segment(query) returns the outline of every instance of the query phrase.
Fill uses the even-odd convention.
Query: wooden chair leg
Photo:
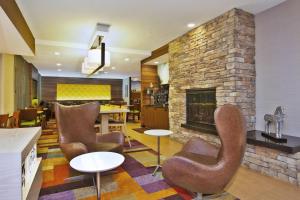
[[[122,130],[124,134],[128,141],[130,149],[132,147],[130,139],[127,133],[127,129],[126,124],[122,126],[122,129],[124,130]]]

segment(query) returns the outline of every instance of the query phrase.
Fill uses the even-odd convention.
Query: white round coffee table
[[[169,130],[159,129],[153,129],[149,130],[143,132],[146,134],[152,136],[156,136],[157,138],[157,153],[158,151],[157,158],[157,165],[152,175],[154,176],[159,168],[161,167],[160,162],[160,137],[163,136],[167,136],[173,134],[173,132]]]
[[[119,166],[123,163],[125,159],[123,155],[117,153],[111,152],[93,152],[91,153],[83,154],[78,156],[74,158],[70,161],[70,166],[74,169],[81,172],[90,173],[96,173],[97,191],[97,200],[101,200],[100,185],[100,172],[108,171],[113,169]]]

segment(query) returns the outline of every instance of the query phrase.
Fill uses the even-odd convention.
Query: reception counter
[[[3,129],[0,129],[0,199],[11,200],[34,200],[38,199],[38,197],[42,182],[41,158],[37,158],[37,142],[41,134],[41,127],[35,127],[33,128]]]

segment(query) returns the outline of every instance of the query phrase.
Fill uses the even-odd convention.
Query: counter
[[[33,200],[38,199],[38,195],[41,187],[42,181],[41,158],[37,158],[37,142],[41,134],[41,127],[35,127],[33,128],[3,129],[0,129],[0,195],[0,199],[11,200],[24,200],[28,199]]]
[[[142,108],[142,114],[143,112],[142,118],[143,116],[142,125],[144,126],[151,129],[169,129],[169,112],[168,107],[164,107],[161,105],[144,105]]]

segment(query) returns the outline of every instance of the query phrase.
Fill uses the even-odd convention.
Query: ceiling
[[[169,54],[167,54],[169,53],[165,54],[161,56],[155,58],[143,64],[148,65],[157,65],[167,63],[169,62]]]
[[[32,32],[36,39],[36,55],[33,57],[25,57],[28,61],[33,63],[39,70],[42,75],[47,76],[85,76],[80,73],[81,64],[84,57],[87,53],[97,23],[103,23],[111,25],[109,32],[105,38],[106,45],[111,52],[111,66],[105,69],[106,73],[101,73],[95,76],[103,78],[124,78],[130,76],[134,77],[139,76],[140,70],[140,61],[150,55],[151,51],[158,48],[186,32],[190,29],[186,25],[192,22],[199,25],[233,8],[240,8],[255,14],[272,7],[284,1],[284,0],[204,0],[200,1],[192,0],[121,0],[20,0],[16,0]],[[61,55],[54,55],[54,52],[59,52]],[[61,63],[61,66],[56,66],[57,63]],[[116,68],[113,71],[112,66]]]

